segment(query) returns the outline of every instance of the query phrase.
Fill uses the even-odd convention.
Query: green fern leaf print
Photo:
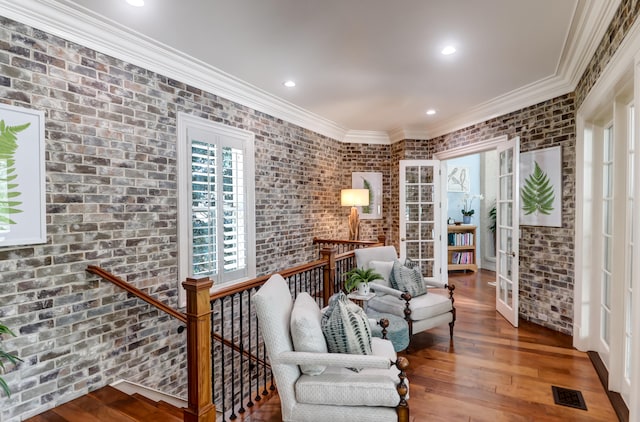
[[[17,224],[9,216],[23,211],[18,208],[23,202],[16,200],[22,193],[14,189],[18,187],[18,183],[12,183],[17,177],[15,165],[15,154],[18,147],[17,138],[17,134],[30,126],[30,123],[14,126],[10,126],[6,125],[4,120],[0,120],[0,224]]]
[[[369,203],[370,205],[362,207],[362,213],[367,214],[371,213],[371,205],[373,202],[373,191],[371,187],[371,184],[365,179],[363,179],[363,185],[364,189],[368,189],[369,195]]]
[[[554,188],[548,176],[540,167],[536,161],[534,171],[526,180],[521,192],[522,205],[525,215],[529,215],[534,213],[538,213],[546,215],[550,215],[554,209],[553,204],[555,197]]]

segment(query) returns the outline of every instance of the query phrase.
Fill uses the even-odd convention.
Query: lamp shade
[[[342,189],[341,192],[341,206],[369,206],[369,189]]]

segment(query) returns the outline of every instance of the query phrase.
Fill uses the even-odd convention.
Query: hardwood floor
[[[109,386],[106,386],[27,420],[26,422],[146,422],[150,421],[167,422],[183,422],[183,411],[165,402],[155,402],[137,394],[129,395]]]
[[[411,361],[409,371],[411,420],[416,422],[429,421],[466,421],[470,422],[521,421],[581,421],[618,421],[616,415],[587,355],[572,348],[572,338],[521,320],[519,329],[515,329],[495,311],[495,288],[488,285],[495,277],[493,272],[481,271],[477,273],[452,273],[449,280],[456,285],[456,306],[458,311],[453,343],[449,342],[448,327],[439,328],[413,336],[410,352],[403,354]],[[253,422],[281,422],[280,403],[275,394],[238,419]],[[588,411],[555,405],[551,385],[582,391]]]

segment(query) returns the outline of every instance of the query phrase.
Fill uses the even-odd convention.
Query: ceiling
[[[307,127],[342,138],[364,137],[386,139],[409,137],[431,137],[571,91],[591,56],[620,0],[258,0],[146,0],[143,8],[132,7],[123,0],[27,0],[45,14],[52,9],[90,25],[90,29],[78,27],[84,41],[95,44],[108,43],[119,37],[145,46],[141,53],[127,58],[134,61],[151,50],[158,56],[192,58],[205,70],[200,79],[226,78],[225,87],[234,91],[231,99],[284,118],[291,114],[303,117],[288,119],[296,124],[308,119]],[[59,18],[61,28],[50,28],[61,35],[73,25]],[[445,56],[439,52],[449,43],[457,48],[456,54]],[[91,37],[94,30],[108,31],[109,37]],[[282,82],[292,79],[297,83],[296,88],[286,88]],[[112,48],[116,57],[124,49],[114,44]],[[436,110],[436,115],[426,116],[427,108]],[[331,130],[319,130],[313,125],[324,125]],[[55,26],[54,18],[46,26]],[[175,69],[182,63],[175,59]]]

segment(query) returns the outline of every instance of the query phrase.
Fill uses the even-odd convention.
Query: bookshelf
[[[448,225],[448,237],[447,241],[448,247],[448,271],[457,270],[465,270],[477,271],[476,256],[476,225]]]

